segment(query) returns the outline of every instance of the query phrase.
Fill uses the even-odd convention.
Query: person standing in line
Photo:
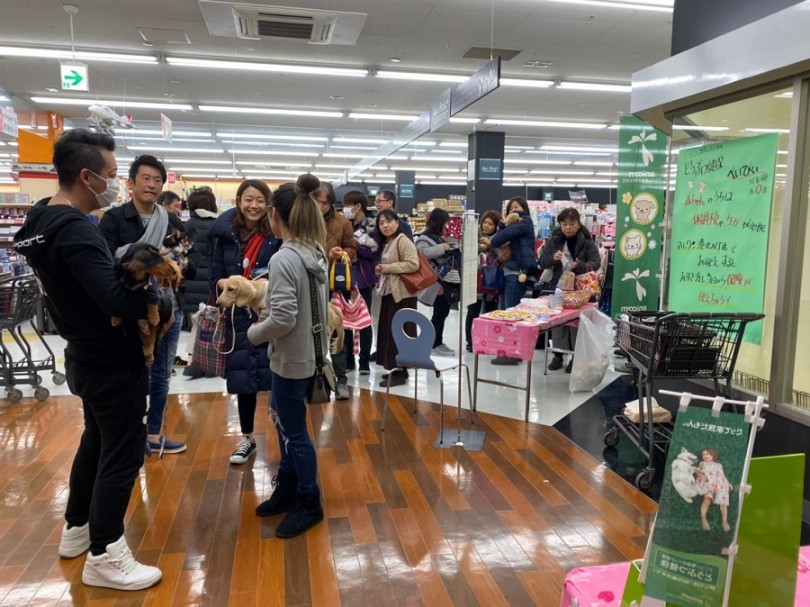
[[[27,259],[43,289],[45,305],[60,334],[66,341],[65,366],[69,390],[81,398],[85,425],[71,469],[64,525],[57,553],[64,559],[75,558],[89,550],[81,577],[84,584],[123,590],[141,590],[160,582],[161,569],[136,562],[124,536],[124,518],[138,472],[144,461],[146,397],[148,389],[148,375],[135,319],[147,317],[147,301],[158,303],[163,323],[171,317],[170,301],[159,297],[157,289],[130,291],[120,284],[107,243],[88,216],[91,211],[108,207],[117,197],[119,184],[113,137],[77,128],[64,133],[54,144],[53,162],[58,178],[58,191],[51,197],[40,200],[28,211],[25,222],[14,238],[14,248]],[[118,316],[124,319],[120,326],[112,327],[109,316]]]
[[[377,291],[381,298],[380,312],[377,331],[377,341],[376,362],[390,372],[382,376],[381,387],[402,385],[408,381],[409,375],[407,370],[391,371],[396,368],[396,357],[398,350],[392,334],[392,321],[395,313],[402,308],[417,308],[417,297],[408,291],[401,279],[400,275],[416,272],[419,267],[418,253],[415,245],[402,231],[398,216],[391,208],[378,213],[376,220],[376,233],[379,247],[382,251],[380,262],[375,269],[378,280]]]
[[[450,263],[449,254],[453,248],[446,240],[447,228],[450,218],[446,210],[439,208],[434,208],[427,216],[424,231],[420,233],[415,242],[417,250],[429,260],[436,271],[444,264]],[[441,274],[439,278],[443,291],[437,295],[433,303],[433,310],[431,319],[435,332],[435,336],[431,354],[438,356],[455,357],[457,353],[443,342],[443,333],[446,319],[449,315],[451,307],[449,292],[450,288],[458,288],[458,285],[449,285],[443,281]]]
[[[120,258],[132,243],[144,242],[161,249],[166,236],[177,231],[186,232],[178,215],[168,212],[157,202],[167,177],[165,166],[156,157],[149,155],[140,155],[131,163],[127,185],[132,194],[132,199],[123,205],[109,209],[100,220],[99,227],[114,257]],[[154,362],[150,369],[150,387],[149,410],[147,418],[147,448],[169,454],[183,452],[187,448],[185,443],[169,439],[161,433],[164,411],[167,401],[172,367],[176,359],[180,332],[183,320],[183,286],[178,289],[167,289],[173,300],[174,322],[156,344]],[[187,255],[176,260],[186,279],[194,279],[200,258],[199,252],[192,248]]]
[[[553,230],[540,251],[539,258],[540,269],[552,269],[553,275],[548,288],[555,289],[564,270],[569,270],[577,275],[598,270],[602,264],[599,250],[590,233],[581,223],[579,212],[573,208],[565,208],[557,216],[558,227]],[[553,327],[551,333],[553,347],[573,352],[575,348],[578,328],[563,325]],[[548,366],[549,371],[563,368],[563,353],[555,352],[552,360]],[[573,354],[565,369],[566,374],[572,372]]]
[[[483,266],[495,267],[500,265],[498,249],[492,248],[488,241],[497,230],[498,225],[502,220],[500,213],[493,210],[487,210],[481,216],[479,222],[479,263],[478,274],[481,275]],[[468,305],[465,320],[466,351],[472,352],[472,328],[473,320],[481,315],[482,307],[484,313],[496,310],[498,306],[499,292],[483,289],[480,280],[476,301]]]
[[[376,283],[375,269],[379,249],[377,241],[373,237],[375,229],[375,220],[367,215],[368,196],[360,190],[350,190],[343,195],[343,214],[351,222],[357,250],[357,258],[353,266],[354,280],[370,314],[372,305],[372,291]],[[360,350],[357,368],[360,375],[365,376],[370,375],[370,357],[373,338],[373,330],[370,326],[360,330]],[[346,331],[344,342],[344,350],[346,354],[347,371],[355,370],[355,362],[352,331]]]
[[[230,275],[241,275],[249,279],[267,277],[270,261],[281,244],[272,230],[268,212],[272,197],[269,187],[261,180],[249,179],[242,182],[236,192],[236,207],[228,210],[216,219],[209,232],[211,252],[210,289],[215,301]],[[258,392],[271,390],[271,376],[266,345],[255,346],[248,340],[247,329],[259,319],[254,311],[239,306],[225,312],[225,337],[226,351],[233,349],[225,356],[225,376],[227,393],[237,395],[237,406],[242,437],[230,457],[230,464],[245,464],[256,451],[256,442],[253,434]]]
[[[169,213],[180,217],[182,212],[182,203],[179,195],[172,191],[169,190],[162,192],[158,199],[158,203]]]
[[[273,259],[270,282],[265,296],[268,317],[248,329],[248,339],[255,345],[269,342],[268,350],[272,378],[271,411],[276,427],[281,453],[278,474],[273,478],[274,491],[270,498],[256,507],[257,516],[271,516],[287,513],[276,529],[276,536],[284,539],[298,536],[321,521],[324,515],[320,499],[316,451],[308,433],[306,399],[309,382],[316,369],[315,339],[320,340],[321,352],[327,353],[328,337],[322,327],[326,324],[328,300],[327,265],[323,244],[326,240],[326,230],[321,211],[313,195],[320,186],[318,178],[307,173],[298,178],[296,184],[284,183],[276,190],[271,213],[273,230],[283,239],[283,245]],[[313,307],[317,309],[320,331],[314,331]]]
[[[375,201],[375,206],[378,214],[385,210],[392,210],[396,215],[396,196],[392,190],[381,190],[376,194]],[[407,220],[401,219],[397,214],[397,218],[400,224],[400,230],[409,240],[413,241],[414,237],[412,229]]]
[[[496,248],[508,243],[510,247],[510,258],[503,264],[504,278],[504,288],[501,298],[502,308],[510,308],[519,304],[521,299],[525,294],[529,282],[528,278],[534,274],[537,268],[537,263],[534,250],[535,238],[534,226],[530,216],[528,202],[520,196],[511,198],[507,205],[507,215],[517,214],[517,221],[502,228],[495,234],[489,238],[480,240],[489,246]],[[501,356],[497,356],[490,362],[497,365],[518,365],[521,360],[514,358]]]
[[[330,184],[322,182],[320,187],[315,193],[315,198],[322,213],[326,228],[325,249],[328,263],[333,264],[341,260],[344,254],[348,255],[350,263],[355,263],[357,256],[357,250],[351,223],[343,214],[336,212],[335,205],[336,199],[334,190]],[[335,392],[335,400],[346,400],[350,398],[347,385],[347,368],[345,350],[338,352],[332,352],[331,357],[337,381]],[[339,291],[344,298],[350,297],[350,292]]]
[[[187,327],[192,328],[187,345],[191,361],[182,374],[193,379],[204,375],[200,368],[194,366],[191,356],[193,352],[195,331],[192,325],[200,304],[214,303],[210,298],[210,264],[211,250],[208,237],[209,232],[217,217],[217,206],[216,199],[212,191],[207,187],[194,190],[188,195],[187,201],[190,217],[184,224],[195,249],[199,250],[200,262],[195,278],[185,281],[185,298],[184,317]]]

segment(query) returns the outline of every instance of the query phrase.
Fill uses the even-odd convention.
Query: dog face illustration
[[[635,202],[633,206],[637,222],[645,224],[651,222],[653,218],[651,216],[652,211],[657,207],[651,200],[642,199]]]
[[[627,258],[632,259],[639,257],[643,249],[642,238],[640,234],[629,234],[624,240],[624,251]]]

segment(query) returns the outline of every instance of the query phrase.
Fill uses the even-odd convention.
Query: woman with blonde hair
[[[299,177],[296,184],[285,183],[275,191],[271,213],[271,225],[284,243],[273,258],[265,300],[268,317],[248,330],[248,337],[252,344],[268,343],[271,377],[271,413],[277,430],[281,455],[278,472],[273,481],[275,489],[271,497],[256,508],[257,516],[271,516],[288,512],[276,529],[276,537],[287,538],[298,536],[323,519],[317,475],[316,453],[307,428],[306,398],[309,381],[316,369],[315,339],[320,340],[321,352],[328,352],[326,331],[314,333],[313,306],[317,307],[319,322],[325,327],[328,310],[327,262],[323,247],[326,237],[325,224],[313,194],[321,184],[315,176],[307,174]]]

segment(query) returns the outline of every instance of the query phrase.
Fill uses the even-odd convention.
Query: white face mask
[[[117,200],[120,189],[119,180],[115,178],[106,179],[90,170],[92,174],[106,182],[106,189],[100,193],[96,193],[93,189],[88,186],[88,188],[95,196],[100,208],[105,208],[109,206]]]
[[[353,209],[350,207],[344,207],[343,209],[343,213],[345,217],[349,220],[352,220],[355,216]]]

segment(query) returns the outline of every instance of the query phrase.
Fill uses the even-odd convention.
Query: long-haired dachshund
[[[175,262],[160,253],[160,249],[145,243],[133,243],[116,263],[116,273],[122,285],[131,291],[146,290],[157,291],[157,287],[179,286],[182,281],[182,273]],[[160,322],[158,304],[152,301],[147,301],[147,318],[138,320],[139,332],[143,348],[146,365],[151,366],[154,361],[154,349],[160,330]],[[121,317],[111,317],[113,327],[121,324]]]

